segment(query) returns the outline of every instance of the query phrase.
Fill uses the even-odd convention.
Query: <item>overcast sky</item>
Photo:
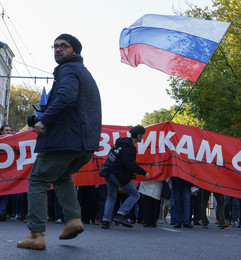
[[[56,65],[51,48],[55,38],[62,33],[69,33],[77,37],[83,45],[82,55],[86,66],[92,74],[98,85],[102,100],[103,124],[114,125],[135,125],[141,122],[145,113],[163,108],[169,109],[175,103],[166,93],[165,89],[168,88],[168,81],[169,76],[159,71],[150,68],[144,65],[139,65],[137,69],[120,62],[119,37],[123,28],[128,27],[143,15],[149,13],[167,15],[174,15],[173,9],[184,11],[189,8],[186,0],[87,0],[50,0],[0,0],[0,10],[5,9],[3,20],[0,16],[0,41],[6,42],[15,54],[12,75],[17,76],[52,76],[52,71]],[[188,2],[202,8],[206,6],[212,7],[212,0],[189,0]],[[36,85],[41,88],[46,87],[47,93],[51,88],[53,81],[37,80]],[[13,85],[29,83],[34,86],[34,82],[30,80],[12,79]],[[25,64],[29,65],[27,71]]]

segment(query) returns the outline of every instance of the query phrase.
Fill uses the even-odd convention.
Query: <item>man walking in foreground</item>
[[[84,165],[89,162],[94,152],[98,150],[101,130],[101,103],[98,88],[93,78],[90,73],[83,64],[83,60],[80,54],[82,48],[81,44],[77,38],[68,34],[62,34],[56,38],[53,47],[55,55],[55,61],[59,64],[54,71],[54,83],[49,96],[48,101],[43,113],[34,125],[33,131],[38,134],[35,152],[39,153],[32,169],[29,181],[28,202],[28,215],[29,221],[27,225],[30,231],[30,235],[22,241],[17,242],[17,246],[21,248],[38,249],[45,249],[46,245],[44,237],[44,233],[46,228],[45,224],[47,220],[47,193],[52,183],[55,190],[58,201],[63,210],[65,225],[62,234],[60,234],[59,239],[72,239],[85,230],[81,221],[81,212],[73,180],[71,175],[76,172]]]
[[[105,208],[104,215],[102,221],[102,229],[109,229],[112,218],[114,205],[116,201],[117,193],[119,187],[125,191],[128,196],[119,209],[114,219],[117,224],[121,224],[126,227],[132,227],[132,225],[125,217],[140,197],[139,193],[134,185],[131,180],[132,180],[135,174],[143,175],[148,180],[150,176],[148,172],[147,172],[137,164],[136,159],[136,149],[135,144],[142,141],[144,137],[145,132],[145,128],[139,125],[130,129],[131,137],[118,138],[115,144],[109,153],[104,165],[103,171],[107,173],[105,178],[107,185],[108,196],[105,204]]]

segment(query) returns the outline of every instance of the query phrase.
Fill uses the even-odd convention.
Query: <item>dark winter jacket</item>
[[[122,185],[127,185],[125,184],[129,183],[133,176],[133,174],[145,175],[146,171],[137,164],[136,159],[136,148],[133,143],[131,138],[127,137],[123,138],[118,138],[115,143],[115,144],[111,149],[105,162],[104,166],[107,167],[111,174],[114,174],[117,179]]]
[[[101,103],[98,88],[92,76],[83,64],[81,56],[76,55],[63,62],[55,68],[54,75],[55,80],[49,96],[45,110],[40,119],[42,123],[46,126],[46,130],[44,134],[39,134],[38,137],[35,152],[63,151],[71,150],[80,151],[97,151],[99,147],[99,143],[101,130]]]

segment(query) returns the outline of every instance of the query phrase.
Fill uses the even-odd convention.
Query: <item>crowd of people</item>
[[[132,227],[135,224],[140,224],[146,227],[156,227],[164,224],[173,226],[173,228],[191,228],[194,226],[200,226],[207,230],[209,221],[207,215],[202,213],[202,210],[206,211],[207,207],[207,193],[208,195],[208,202],[212,200],[209,198],[210,192],[199,188],[190,184],[189,202],[182,203],[183,213],[182,212],[183,220],[180,221],[180,210],[178,207],[179,200],[175,203],[174,195],[176,191],[173,190],[171,177],[166,181],[133,182],[136,189],[140,194],[139,198],[127,215],[125,215],[128,227]],[[101,185],[85,186],[76,187],[77,196],[81,209],[81,216],[83,224],[93,224],[100,225],[104,230],[106,227],[102,225],[105,208],[105,203],[108,195],[106,183]],[[234,228],[239,228],[241,223],[241,199],[215,193],[213,197],[213,205],[216,219],[215,222],[221,229],[231,225]],[[0,203],[0,221],[8,221],[8,219],[15,219],[27,223],[28,219],[27,212],[27,193],[0,196],[0,202],[7,196],[8,200],[4,209]],[[65,222],[62,209],[57,200],[54,189],[51,189],[48,193],[48,221],[53,222],[57,224],[61,224]],[[110,223],[112,225],[119,223],[114,220],[118,210],[128,196],[126,192],[119,187],[114,205]],[[163,187],[168,184],[168,192]],[[220,199],[216,200],[220,195]],[[179,218],[175,217],[179,214]],[[221,220],[219,217],[221,214]]]

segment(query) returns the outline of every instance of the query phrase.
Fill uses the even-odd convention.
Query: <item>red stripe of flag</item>
[[[180,55],[173,53],[147,45],[143,44],[135,44],[125,48],[120,48],[121,56],[121,61],[134,67],[136,67],[140,64],[144,64],[150,67],[161,71],[169,75],[181,77],[191,81],[196,82],[199,76],[203,70],[206,64],[189,58],[184,57]]]

